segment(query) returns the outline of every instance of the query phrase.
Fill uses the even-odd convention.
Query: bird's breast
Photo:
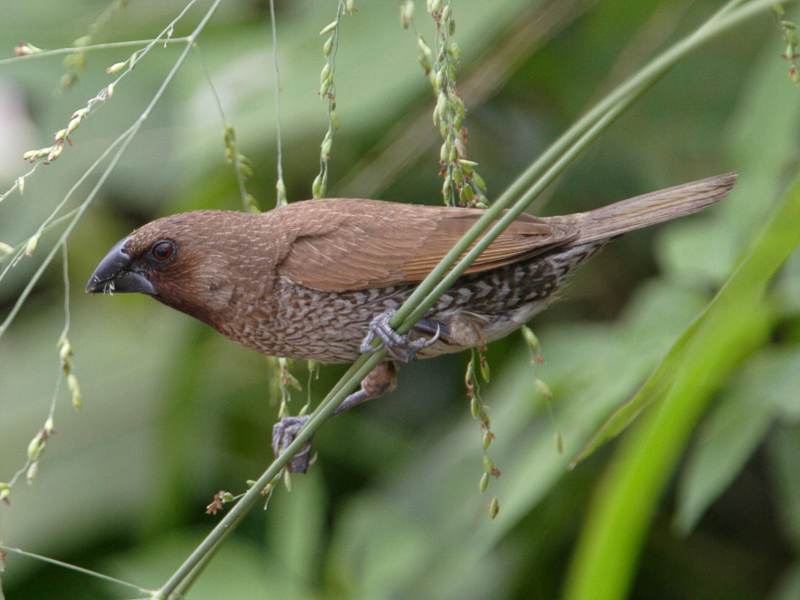
[[[263,295],[259,302],[243,303],[236,311],[237,317],[229,321],[220,331],[235,341],[264,354],[329,363],[353,362],[359,355],[359,346],[373,318],[389,309],[396,309],[411,293],[413,286],[407,285],[336,292],[319,291],[297,284],[286,278],[280,278],[270,292]]]

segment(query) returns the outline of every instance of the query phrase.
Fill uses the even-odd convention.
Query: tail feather
[[[734,186],[738,173],[731,172],[639,196],[581,214],[580,235],[569,243],[575,245],[607,239],[629,231],[694,213],[724,198]]]

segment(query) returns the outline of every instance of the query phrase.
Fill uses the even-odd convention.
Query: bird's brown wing
[[[288,253],[278,266],[279,274],[303,286],[323,291],[351,290],[418,282],[426,276],[462,236],[483,214],[482,210],[397,204],[370,200],[330,199],[291,204],[292,214],[287,214],[287,225],[295,224],[296,235]],[[523,214],[470,266],[466,273],[480,272],[515,262],[576,238],[579,232],[572,223],[538,218]]]

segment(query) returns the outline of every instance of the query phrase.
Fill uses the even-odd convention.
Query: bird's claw
[[[406,363],[416,361],[418,351],[431,346],[439,340],[441,333],[441,328],[437,322],[436,333],[429,339],[423,338],[411,341],[408,335],[398,334],[390,325],[390,321],[396,313],[392,308],[372,319],[367,333],[360,346],[360,353],[365,354],[373,354],[385,347],[389,356],[396,360]],[[376,348],[371,345],[376,336],[381,342]]]
[[[276,457],[280,456],[283,452],[294,440],[298,432],[309,418],[309,416],[301,416],[297,417],[284,417],[273,426],[272,437],[272,447]],[[289,472],[296,473],[305,473],[314,460],[310,458],[311,446],[311,440],[301,447],[300,451],[296,453],[286,465]]]

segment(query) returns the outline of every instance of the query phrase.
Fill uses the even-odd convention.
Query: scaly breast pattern
[[[374,318],[385,311],[398,308],[413,292],[415,285],[410,284],[336,292],[322,292],[299,285],[285,278],[276,282],[271,297],[273,305],[267,310],[258,310],[242,321],[249,324],[234,335],[226,334],[249,347],[266,354],[331,363],[353,362],[359,355],[359,346]],[[480,319],[487,342],[498,339],[518,328],[546,305],[552,294],[562,286],[572,270],[593,255],[604,244],[595,243],[587,245],[556,249],[523,262],[463,277],[425,314],[426,318],[446,325],[464,312]],[[421,353],[421,358],[464,349],[443,341]]]

